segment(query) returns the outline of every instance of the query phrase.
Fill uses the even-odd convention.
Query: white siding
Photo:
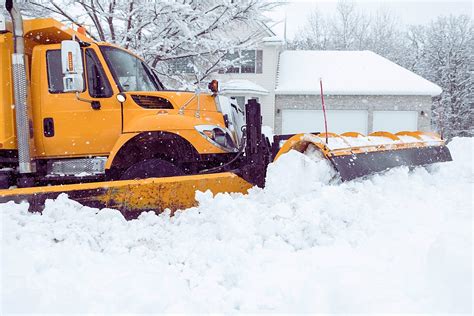
[[[214,74],[212,79],[216,79],[222,82],[234,79],[245,79],[253,82],[259,85],[269,91],[269,94],[264,96],[258,96],[262,107],[263,124],[269,126],[273,129],[274,127],[275,111],[275,96],[274,92],[276,83],[276,71],[278,62],[278,58],[281,46],[269,45],[264,45],[262,42],[257,48],[263,50],[263,56],[262,63],[263,61],[262,73],[258,74],[247,74],[249,73],[242,74],[238,73]],[[254,95],[246,95],[246,97],[254,97]]]

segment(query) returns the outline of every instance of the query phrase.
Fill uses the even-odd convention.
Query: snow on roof
[[[251,81],[242,79],[236,79],[230,80],[225,82],[221,84],[220,89],[221,94],[247,94],[262,95],[266,95],[269,93],[266,89],[255,83]]]
[[[280,56],[278,78],[275,94],[320,94],[319,79],[323,79],[324,94],[343,95],[427,95],[436,96],[442,92],[441,88],[435,84],[396,64],[385,58],[370,51],[283,51]]]

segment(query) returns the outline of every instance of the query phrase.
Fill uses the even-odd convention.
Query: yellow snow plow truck
[[[262,135],[260,105],[252,100],[243,110],[232,100],[218,94],[218,84],[214,80],[209,86],[211,93],[171,91],[164,88],[157,75],[141,58],[126,50],[108,43],[96,42],[79,30],[74,30],[51,18],[24,20],[13,1],[6,1],[7,16],[0,16],[0,203],[11,201],[29,201],[31,210],[40,210],[46,199],[55,198],[64,191],[70,198],[89,206],[118,208],[128,217],[146,210],[180,209],[195,205],[195,190],[218,192],[245,192],[254,185],[264,187],[267,165],[289,150],[306,151],[309,146],[320,151],[322,158],[330,161],[342,180],[349,180],[400,165],[416,166],[451,160],[449,151],[440,137],[432,133],[403,131],[396,134],[377,132],[366,136],[353,132],[341,134],[319,133],[274,136],[273,142]]]

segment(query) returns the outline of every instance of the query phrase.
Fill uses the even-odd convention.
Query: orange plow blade
[[[399,166],[419,166],[452,160],[450,153],[443,140],[436,133],[422,132],[412,132],[405,131],[394,134],[385,132],[375,132],[367,136],[354,132],[340,134],[328,133],[328,143],[326,143],[326,134],[296,134],[283,143],[274,159],[278,159],[281,155],[291,150],[296,150],[304,153],[309,146],[314,146],[319,150],[324,158],[329,160],[339,174],[342,180],[346,181],[367,175],[383,171]]]
[[[55,199],[60,193],[66,193],[70,198],[87,206],[101,208],[114,208],[120,210],[126,218],[133,218],[142,212],[151,210],[159,213],[168,208],[173,211],[196,206],[195,192],[210,190],[215,194],[223,192],[237,192],[246,193],[252,185],[233,173],[229,172],[221,173],[173,177],[136,180],[114,181],[52,186],[13,189],[9,190],[0,190],[0,204],[10,201],[21,202],[29,202],[31,211],[41,211],[46,199]]]

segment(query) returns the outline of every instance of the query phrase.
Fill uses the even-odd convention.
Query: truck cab
[[[13,185],[27,186],[45,183],[128,179],[195,174],[226,163],[238,153],[242,143],[242,129],[245,123],[243,112],[235,102],[218,94],[216,81],[211,85],[212,93],[166,90],[154,70],[142,59],[131,52],[108,43],[95,42],[84,34],[67,27],[53,19],[37,19],[21,21],[23,28],[21,36],[15,33],[15,24],[21,23],[13,19],[13,26],[5,22],[0,34],[1,87],[0,96],[0,186],[7,187]],[[24,43],[24,81],[16,70],[18,66],[16,46],[20,40]],[[26,96],[23,110],[18,104],[20,97],[16,94],[24,89]],[[21,126],[22,117],[27,119]],[[17,182],[20,178],[28,181]]]

